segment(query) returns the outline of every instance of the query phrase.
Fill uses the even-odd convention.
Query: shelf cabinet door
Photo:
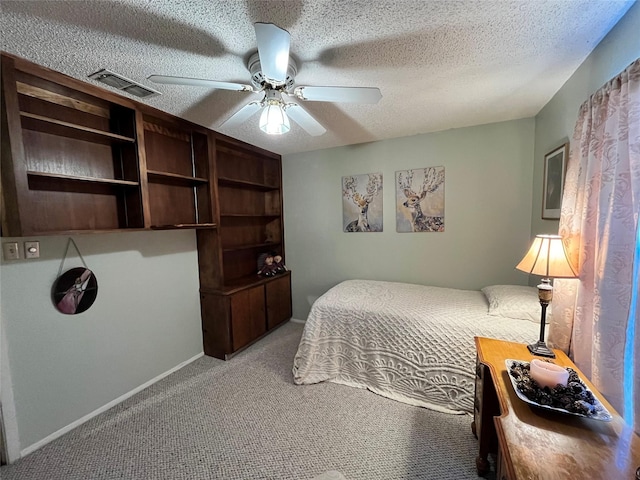
[[[290,275],[286,275],[265,284],[266,301],[267,311],[267,328],[270,330],[280,324],[290,319],[292,314],[291,299]]]
[[[230,320],[231,312],[229,297],[221,295],[202,293],[200,296],[203,339],[203,347],[205,355],[213,356],[217,358],[224,359],[226,355],[232,353]]]
[[[231,315],[233,346],[233,350],[235,351],[245,346],[262,335],[266,332],[266,322],[265,301],[264,286],[260,286],[255,287],[240,291],[231,296]]]

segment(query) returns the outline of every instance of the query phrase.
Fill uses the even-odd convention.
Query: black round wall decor
[[[52,287],[52,301],[59,312],[71,315],[80,313],[85,311],[92,306],[96,298],[98,289],[97,280],[92,271],[87,268],[81,267],[73,268],[65,272],[57,278]]]

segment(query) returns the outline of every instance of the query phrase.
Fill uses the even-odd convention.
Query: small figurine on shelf
[[[273,258],[276,273],[279,274],[283,273],[287,271],[287,267],[284,265],[282,256],[276,254]]]
[[[258,272],[258,275],[269,277],[276,275],[276,266],[274,263],[274,257],[272,254],[268,254],[264,259],[264,263]]]

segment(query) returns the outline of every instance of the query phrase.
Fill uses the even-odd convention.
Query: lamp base
[[[534,355],[552,358],[556,357],[555,353],[547,346],[545,342],[539,341],[534,344],[527,345],[528,350]]]

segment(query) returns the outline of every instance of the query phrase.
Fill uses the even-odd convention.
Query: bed
[[[471,413],[473,409],[476,352],[473,336],[483,336],[524,343],[533,343],[539,336],[540,307],[535,287],[507,285],[494,285],[475,291],[390,282],[361,280],[349,280],[336,285],[315,301],[308,316],[294,361],[293,374],[295,384],[313,384],[326,381],[367,389],[391,399],[448,413]]]

